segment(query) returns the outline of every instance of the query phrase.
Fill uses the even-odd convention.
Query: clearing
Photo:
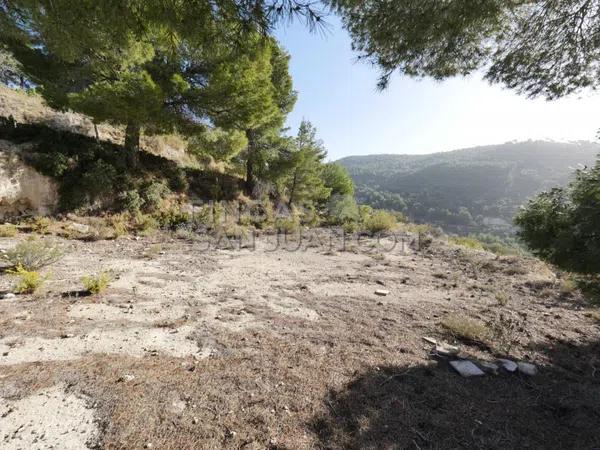
[[[41,294],[0,299],[0,448],[220,449],[385,448],[590,448],[600,445],[600,325],[577,291],[568,290],[546,266],[534,259],[472,251],[436,239],[426,248],[398,244],[392,251],[373,247],[376,241],[364,238],[341,249],[326,246],[327,230],[276,246],[276,236],[264,236],[242,246],[178,240],[166,232],[145,238],[90,242],[60,240],[68,250],[64,258],[44,271],[52,273]],[[460,345],[461,355],[479,361],[493,361],[507,350],[512,360],[534,363],[540,372],[533,376],[504,373],[462,379],[443,357],[434,356],[426,337]],[[80,297],[82,275],[111,269],[116,276],[105,294]],[[479,342],[459,340],[460,328],[476,323],[491,334]],[[9,291],[14,280],[9,274],[1,274],[0,290]],[[0,239],[1,249],[11,248],[21,237]],[[388,295],[375,295],[378,290],[390,291]]]

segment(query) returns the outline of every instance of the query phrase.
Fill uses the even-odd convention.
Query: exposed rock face
[[[56,185],[52,179],[42,175],[21,160],[19,146],[6,141],[0,140],[0,221],[13,217],[23,215],[46,215],[53,212],[57,204],[58,197]]]

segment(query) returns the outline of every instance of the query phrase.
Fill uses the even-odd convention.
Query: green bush
[[[390,231],[396,227],[397,223],[395,215],[387,211],[383,210],[377,210],[372,213],[365,218],[363,222],[364,229],[372,234],[386,231]]]
[[[86,291],[94,295],[99,294],[105,291],[109,286],[112,280],[112,276],[109,272],[103,271],[96,275],[89,275],[82,277],[82,283]]]
[[[335,196],[330,199],[327,210],[327,220],[329,224],[334,225],[341,225],[341,226],[358,223],[361,220],[359,208],[353,196],[349,195],[344,196]]]
[[[516,217],[515,222],[520,228],[518,235],[532,251],[537,256],[567,271],[591,275],[600,273],[600,234],[597,227],[600,222],[600,158],[592,169],[577,171],[575,180],[566,188],[558,188],[541,194],[526,205]]]
[[[183,225],[189,224],[191,221],[191,216],[186,212],[184,212],[176,208],[171,208],[166,210],[162,210],[153,215],[159,226],[161,228],[174,230]]]
[[[159,209],[162,205],[163,200],[168,197],[171,193],[171,191],[165,182],[161,181],[155,181],[147,184],[143,186],[141,191],[141,195],[144,201],[143,207],[146,212],[153,212]]]
[[[275,221],[275,227],[278,232],[283,233],[290,234],[298,232],[300,228],[300,221],[298,216],[293,215],[288,217],[278,217]]]
[[[7,251],[0,252],[0,260],[14,267],[20,267],[25,270],[32,271],[36,270],[54,263],[60,259],[64,254],[63,249],[56,244],[49,241],[34,239],[29,239],[19,243],[13,248]]]
[[[145,202],[143,198],[140,195],[137,190],[129,190],[119,193],[119,201],[120,209],[133,213],[140,211]]]
[[[19,280],[13,289],[14,292],[20,294],[33,294],[42,286],[46,279],[38,272],[33,270],[28,270],[19,264],[12,270],[9,273],[18,277]]]

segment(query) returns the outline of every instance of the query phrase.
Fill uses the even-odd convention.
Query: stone
[[[68,227],[69,230],[71,230],[84,234],[89,233],[90,229],[89,225],[81,224],[76,222],[72,222]]]
[[[450,364],[454,370],[456,370],[462,377],[482,376],[486,374],[476,365],[472,361],[466,360],[457,360],[455,361],[451,361]]]
[[[375,281],[377,282],[376,283],[382,286],[385,286],[385,282],[383,280],[379,279]]]
[[[426,342],[427,342],[433,345],[437,345],[437,340],[433,338],[429,337],[423,337],[422,339]]]
[[[0,298],[5,299],[12,299],[16,298],[16,294],[12,293],[8,292],[10,293],[4,293]]]
[[[459,353],[460,349],[456,346],[454,346],[446,344],[439,344],[441,345],[436,345],[435,350],[435,351],[438,355],[445,356],[455,356]]]
[[[496,364],[489,362],[483,361],[478,363],[478,364],[484,371],[489,372],[496,374],[498,371],[500,367]]]
[[[386,296],[390,294],[390,291],[386,290],[376,290],[375,293],[376,295],[381,296]]]
[[[519,362],[517,365],[519,372],[524,374],[525,375],[529,376],[533,376],[537,375],[538,371],[537,367],[534,365],[530,363],[523,362]]]
[[[505,370],[509,372],[514,373],[518,368],[517,364],[514,362],[510,360],[506,359],[499,359],[498,361]]]

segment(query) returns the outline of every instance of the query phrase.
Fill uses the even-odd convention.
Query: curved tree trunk
[[[137,167],[139,162],[140,138],[141,131],[139,125],[132,122],[128,122],[126,127],[125,134],[125,142],[124,146],[126,151],[128,152],[128,157],[129,163],[131,167]]]

